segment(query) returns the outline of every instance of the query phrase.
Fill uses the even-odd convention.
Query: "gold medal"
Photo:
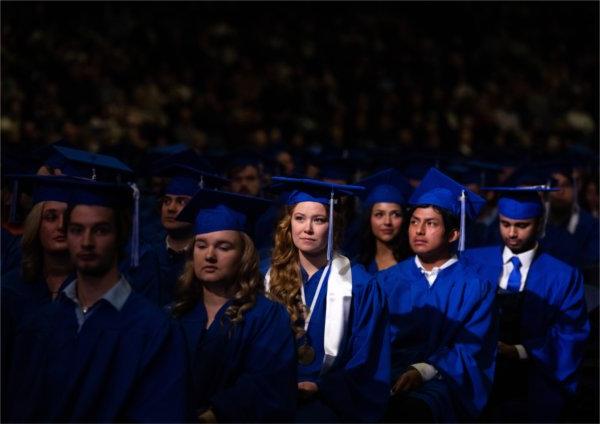
[[[302,365],[308,365],[312,363],[314,361],[315,357],[315,352],[313,348],[307,344],[303,344],[303,345],[299,347],[297,351],[298,355],[298,362]]]

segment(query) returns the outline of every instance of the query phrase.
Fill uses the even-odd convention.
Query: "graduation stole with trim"
[[[336,253],[331,262],[331,268],[327,282],[326,305],[324,336],[323,342],[325,355],[321,369],[321,374],[326,373],[333,364],[339,353],[340,346],[345,333],[348,323],[352,298],[352,279],[351,264],[348,258]],[[268,293],[270,286],[270,267],[265,277],[265,288]]]

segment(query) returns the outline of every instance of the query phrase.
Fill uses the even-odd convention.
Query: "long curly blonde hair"
[[[270,274],[269,297],[285,306],[290,316],[292,329],[296,337],[300,339],[304,334],[304,318],[309,308],[302,303],[301,288],[303,283],[300,269],[299,252],[293,241],[291,228],[292,216],[295,206],[286,206],[282,217],[277,224],[274,237],[274,248],[272,253]],[[334,249],[340,244],[343,228],[342,215],[334,210]],[[330,213],[326,207],[327,215]]]
[[[231,305],[227,309],[224,316],[234,325],[242,322],[244,318],[244,313],[254,306],[257,294],[264,290],[263,279],[259,270],[259,256],[253,242],[249,236],[243,232],[239,232],[242,244],[242,256],[239,262],[239,266],[233,278],[233,286],[234,294]],[[182,274],[178,280],[175,295],[175,301],[171,312],[174,317],[180,317],[194,308],[197,303],[202,300],[202,286],[195,275],[193,264],[193,247],[188,252],[188,257]]]

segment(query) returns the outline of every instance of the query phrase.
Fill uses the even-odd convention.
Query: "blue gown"
[[[187,396],[186,385],[188,371],[184,340],[181,331],[165,313],[135,292],[131,292],[120,312],[104,300],[100,300],[94,313],[89,316],[79,331],[73,302],[62,293],[56,301],[46,305],[17,329],[13,359],[9,377],[8,407],[3,417],[9,421],[110,422],[138,421],[143,422],[182,422],[186,417]]]
[[[348,327],[343,337],[338,356],[330,369],[321,376],[321,367],[324,356],[324,347],[323,343],[325,322],[327,283],[324,282],[312,315],[307,334],[309,344],[314,348],[316,359],[309,365],[298,365],[298,382],[307,381],[315,382],[319,389],[317,398],[299,406],[296,421],[300,422],[309,421],[321,422],[328,420],[376,422],[382,418],[388,400],[390,387],[389,381],[390,377],[389,329],[384,297],[375,280],[365,272],[362,266],[352,265],[352,301]],[[325,268],[321,268],[308,280],[306,272],[302,271],[305,287],[306,301],[309,306],[315,294],[318,282]],[[297,341],[298,348],[304,341]]]
[[[153,249],[158,258],[160,270],[159,304],[162,306],[167,305],[173,301],[177,280],[183,271],[187,257],[186,253],[175,252],[167,248],[165,240],[163,240],[153,245]]]
[[[220,309],[210,327],[206,330],[207,316],[205,306],[201,301],[190,311],[179,319],[185,334],[188,353],[191,360],[193,385],[192,394],[192,410],[201,412],[211,406],[219,422],[266,422],[270,421],[289,422],[293,417],[296,405],[296,354],[288,314],[283,306],[258,295],[254,306],[244,314],[244,321],[232,327],[224,314],[229,302]]]
[[[436,367],[441,378],[434,378],[408,394],[427,403],[437,421],[452,421],[458,418],[474,418],[479,415],[487,401],[493,382],[497,340],[493,324],[494,287],[476,273],[475,269],[460,261],[440,271],[432,287],[415,264],[413,256],[379,273],[378,279],[387,299],[391,322],[392,378],[393,383],[412,364],[424,362]]]
[[[1,256],[0,269],[1,275],[4,275],[20,266],[21,258],[21,250],[20,245],[21,237],[13,235],[3,227],[0,227],[1,231],[1,239],[0,252]]]
[[[566,400],[565,395],[574,394],[577,388],[579,377],[579,369],[582,362],[590,329],[585,302],[582,277],[577,269],[558,260],[540,249],[537,253],[527,274],[520,320],[520,342],[525,348],[530,359],[527,371],[527,408],[531,418],[546,421],[556,421],[559,417],[560,411]],[[465,257],[473,262],[481,264],[481,269],[492,282],[498,282],[502,273],[502,257],[503,245],[469,250],[465,251]]]
[[[149,244],[141,244],[139,254],[139,263],[137,267],[131,265],[130,253],[131,243],[128,242],[125,257],[119,264],[119,270],[127,280],[135,292],[141,294],[157,306],[162,306],[161,301],[161,292],[160,265],[159,258],[157,254]]]
[[[565,262],[582,270],[593,267],[598,267],[600,252],[599,220],[584,210],[580,210],[579,215],[579,221],[573,234],[569,233],[564,227],[548,224],[545,237],[541,240],[541,244],[547,253]]]

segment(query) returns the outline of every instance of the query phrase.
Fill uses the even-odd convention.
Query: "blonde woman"
[[[171,308],[172,313],[181,323],[187,339],[192,368],[192,409],[200,422],[246,422],[289,421],[293,418],[296,402],[296,372],[294,343],[287,313],[282,306],[265,298],[263,292],[263,281],[258,269],[258,254],[251,239],[246,232],[247,216],[266,209],[269,205],[268,201],[247,196],[201,189],[194,196],[178,216],[179,220],[194,223],[194,241],[183,274],[179,281],[175,301]]]
[[[265,276],[269,296],[283,304],[288,311],[295,336],[298,361],[298,391],[300,402],[296,416],[296,422],[314,421],[327,422],[342,420],[376,422],[381,418],[389,393],[389,347],[387,323],[383,297],[375,281],[360,267],[353,266],[348,259],[335,251],[342,230],[334,206],[336,195],[356,192],[360,187],[346,186],[306,179],[273,177],[274,187],[286,192],[285,213],[277,225],[271,265]]]

